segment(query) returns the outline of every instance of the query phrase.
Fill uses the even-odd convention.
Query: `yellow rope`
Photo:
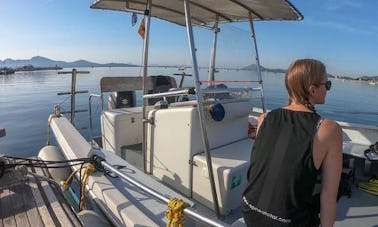
[[[87,183],[87,182],[89,175],[95,171],[95,169],[94,165],[90,164],[88,164],[85,169],[81,181],[81,196],[80,200],[79,209],[80,210],[84,207],[85,203],[85,186]]]
[[[188,205],[190,204],[184,202],[183,200],[175,198],[172,198],[168,203],[168,209],[166,212],[166,217],[168,220],[166,227],[182,227],[183,225],[184,219],[184,215],[183,210],[191,205]]]
[[[60,183],[62,190],[66,190],[70,187],[73,177],[80,169],[79,168],[77,169],[71,173],[69,177],[68,177],[66,181],[63,181]]]
[[[89,164],[82,168],[83,172],[84,171],[80,180],[81,180],[80,189],[81,194],[79,206],[79,210],[80,210],[84,207],[85,203],[85,186],[87,183],[89,175],[95,171],[95,169],[94,165],[90,164]],[[81,170],[81,169],[80,167],[70,174],[66,181],[62,182],[61,183],[62,190],[66,190],[70,187],[73,177],[77,172]]]

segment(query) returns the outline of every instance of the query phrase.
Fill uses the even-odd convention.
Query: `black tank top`
[[[252,150],[251,163],[248,173],[248,184],[244,193],[244,197],[248,203],[260,211],[257,215],[261,217],[261,213],[266,212],[263,216],[268,216],[271,214],[275,217],[291,220],[290,225],[305,225],[310,226],[314,219],[318,219],[319,199],[314,203],[313,193],[319,171],[314,166],[312,153],[313,139],[316,132],[318,122],[321,118],[318,114],[311,112],[307,112],[293,111],[285,109],[276,109],[267,114],[260,128]],[[260,226],[270,226],[274,224],[282,224],[270,216],[270,218],[264,218]],[[243,206],[244,216],[249,214],[253,215],[257,211],[252,212],[250,207],[243,201]]]

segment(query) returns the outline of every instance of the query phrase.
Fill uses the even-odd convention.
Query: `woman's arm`
[[[321,209],[320,213],[321,225],[323,227],[333,226],[335,219],[336,215],[337,203],[337,198],[338,190],[342,168],[342,131],[340,126],[336,122],[329,120],[325,120],[319,129],[318,134],[320,149],[324,148],[325,154],[324,158],[321,164],[322,170],[321,204]]]

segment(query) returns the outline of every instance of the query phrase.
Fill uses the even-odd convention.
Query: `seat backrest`
[[[123,97],[129,97],[135,99],[135,90],[143,90],[143,77],[103,77],[100,82],[101,96],[105,92],[115,92],[121,94],[121,92],[127,92],[126,96],[122,96],[120,100],[124,103]],[[176,81],[173,77],[167,76],[160,75],[156,76],[150,76],[146,77],[146,89],[149,94],[165,92],[169,91],[170,88],[177,88]],[[151,98],[148,102],[149,105],[153,105],[157,102],[163,99],[161,98]],[[175,101],[175,97],[170,97],[166,99],[171,103]],[[115,106],[118,101],[112,96]],[[128,100],[127,104],[128,103],[132,103],[137,104],[132,100]],[[128,92],[130,91],[134,93],[130,95]]]
[[[142,90],[143,88],[143,77],[103,77],[100,82],[100,85],[101,93],[105,92],[124,91],[129,91]],[[146,89],[151,91],[152,87],[152,83],[151,79],[147,76],[146,83]]]

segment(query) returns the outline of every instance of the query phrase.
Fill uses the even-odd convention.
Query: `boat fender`
[[[222,121],[224,119],[225,115],[225,110],[222,104],[218,103],[211,105],[209,111],[211,116],[213,120],[218,121]]]
[[[109,224],[105,218],[101,216],[96,212],[92,210],[83,210],[78,213],[78,216],[84,227],[85,226],[92,226],[101,227],[105,227],[109,226]]]
[[[58,147],[50,145],[47,145],[40,150],[38,154],[38,158],[45,161],[64,161],[66,160],[64,156]],[[49,171],[53,179],[58,182],[63,181],[68,178],[69,174],[70,176],[71,171],[70,167],[64,167],[62,168],[50,168]]]

